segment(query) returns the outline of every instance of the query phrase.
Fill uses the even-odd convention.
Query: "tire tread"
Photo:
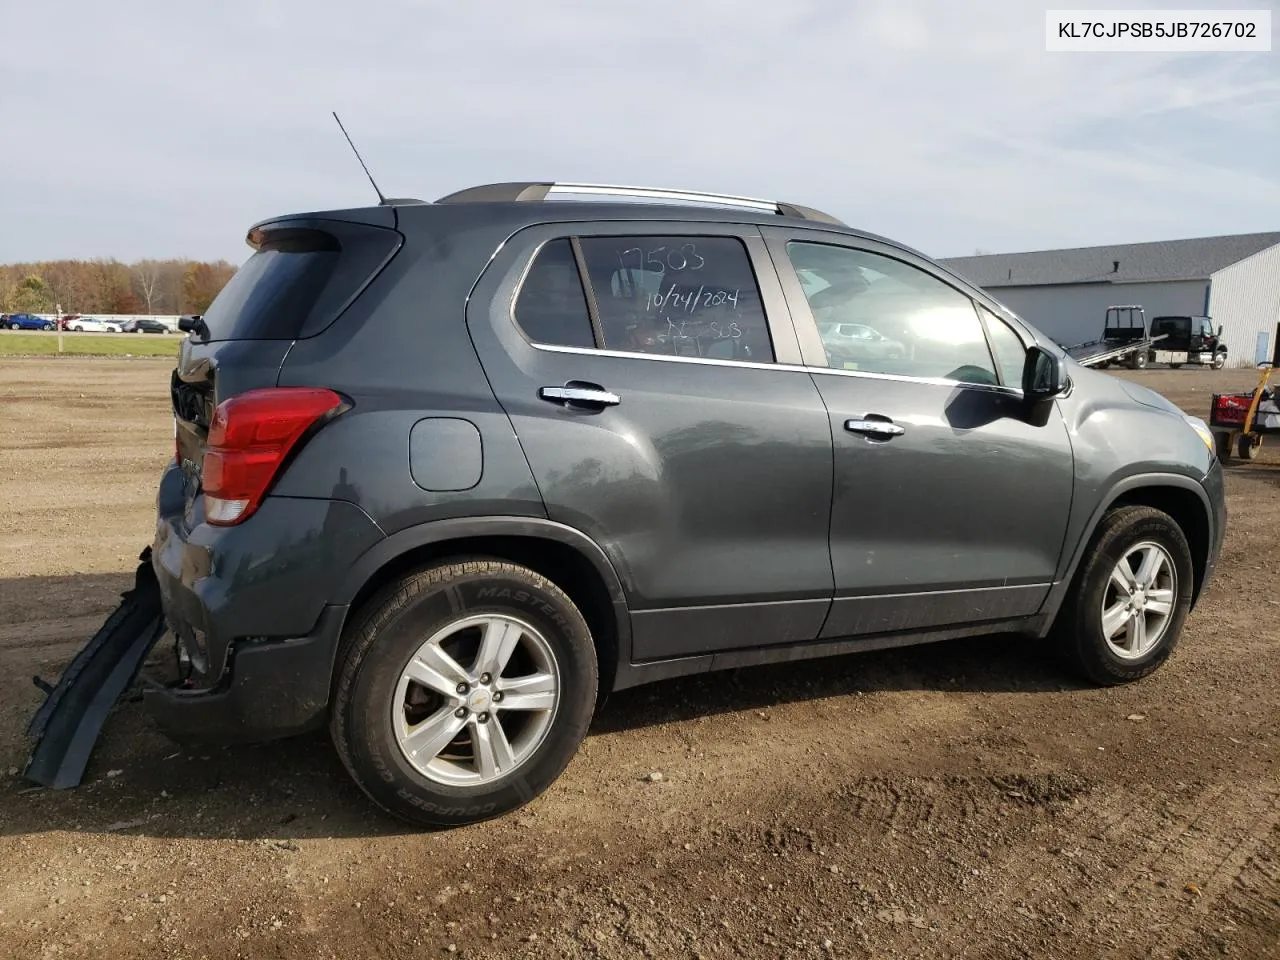
[[[1075,578],[1054,629],[1057,644],[1069,667],[1095,684],[1105,686],[1130,682],[1148,675],[1160,667],[1176,646],[1190,604],[1193,582],[1187,572],[1191,567],[1191,553],[1184,534],[1174,519],[1159,509],[1143,505],[1124,505],[1108,511],[1099,523]],[[1157,656],[1132,664],[1112,662],[1104,659],[1090,635],[1091,629],[1087,619],[1093,611],[1085,609],[1092,581],[1100,565],[1114,562],[1110,556],[1110,546],[1136,529],[1154,522],[1166,528],[1163,532],[1172,535],[1175,547],[1182,557],[1174,556],[1175,564],[1182,562],[1178,572],[1178,594],[1169,633],[1161,640]]]
[[[530,586],[553,596],[577,615],[583,632],[590,638],[590,631],[572,599],[552,581],[536,572],[518,564],[494,559],[456,559],[436,562],[406,574],[374,593],[362,606],[345,631],[336,656],[337,669],[330,710],[330,736],[339,758],[352,779],[375,805],[393,817],[444,826],[443,821],[436,821],[390,807],[370,788],[353,756],[346,723],[356,679],[369,651],[376,643],[381,630],[424,593],[464,578],[487,578],[500,577],[523,580]]]

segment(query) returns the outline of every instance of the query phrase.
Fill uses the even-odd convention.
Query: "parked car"
[[[1222,473],[1207,426],[1146,388],[1085,367],[982,290],[919,253],[796,204],[597,186],[595,203],[541,202],[581,192],[581,185],[521,183],[474,187],[430,203],[392,200],[376,207],[264,220],[247,233],[254,252],[183,341],[171,383],[176,449],[159,482],[156,535],[123,606],[84,653],[78,677],[127,677],[168,623],[179,673],[144,698],[158,724],[178,740],[267,739],[327,726],[346,770],[375,803],[407,821],[443,825],[485,820],[527,803],[560,776],[609,692],[677,676],[1003,632],[1054,645],[1078,674],[1099,685],[1137,681],[1165,662],[1216,566],[1226,525]],[[823,292],[913,338],[911,357],[842,370],[809,302]],[[95,700],[91,689],[41,709],[74,711]]]
[[[26,313],[14,313],[5,316],[2,323],[12,330],[53,330],[57,327],[52,320]]]
[[[167,333],[171,332],[169,327],[159,321],[149,318],[138,318],[124,322],[122,326],[122,332],[133,333]]]
[[[872,327],[855,323],[834,323],[819,326],[819,331],[824,345],[833,358],[848,362],[903,360],[907,354],[906,346],[900,341],[886,337]]]
[[[68,322],[68,329],[74,332],[106,332],[117,333],[121,332],[121,325],[115,322],[105,321],[89,317],[79,316]]]

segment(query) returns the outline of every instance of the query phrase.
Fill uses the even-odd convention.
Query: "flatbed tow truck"
[[[1139,305],[1115,305],[1108,307],[1105,313],[1103,335],[1101,339],[1063,347],[1071,357],[1084,366],[1104,368],[1113,364],[1127,366],[1132,369],[1146,368],[1155,343],[1164,339],[1166,335],[1150,335],[1143,307]]]

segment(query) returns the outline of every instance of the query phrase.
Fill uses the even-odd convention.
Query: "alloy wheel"
[[[553,725],[561,694],[560,670],[550,644],[533,625],[511,616],[492,614],[467,617],[450,623],[427,639],[402,669],[393,699],[392,720],[396,741],[405,760],[426,779],[449,786],[483,786],[511,773],[534,754]]]
[[[1162,640],[1172,619],[1177,593],[1177,573],[1172,557],[1164,547],[1152,541],[1144,541],[1129,548],[1112,571],[1101,605],[1102,632],[1112,653],[1123,659],[1134,660],[1145,656]]]

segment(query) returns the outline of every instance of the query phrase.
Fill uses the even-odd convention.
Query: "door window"
[[[588,306],[570,240],[562,237],[545,244],[538,252],[519,291],[514,312],[516,321],[527,337],[535,343],[586,348],[593,348],[595,344]]]
[[[787,244],[788,255],[797,272],[821,336],[829,365],[833,368],[990,384],[999,382],[994,362],[973,304],[967,296],[920,269],[898,260],[865,251],[819,243],[794,241]],[[845,330],[859,331],[857,336],[847,336]]]
[[[744,244],[736,238],[699,236],[611,236],[580,239],[587,274],[595,298],[606,349],[667,355],[773,363],[774,355],[757,282]]]
[[[579,244],[592,298],[588,298],[570,237],[553,240],[540,247],[516,298],[514,313],[517,324],[533,343],[609,350],[769,363],[775,360],[761,297],[746,248],[739,239],[728,237],[682,236],[611,236],[579,238]],[[594,302],[604,342],[596,344],[590,303]]]

